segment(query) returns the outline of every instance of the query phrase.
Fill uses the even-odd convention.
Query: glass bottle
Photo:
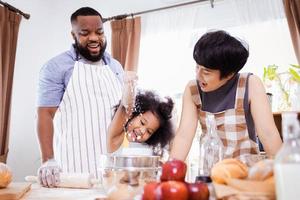
[[[215,118],[213,114],[209,114],[206,118],[207,133],[202,137],[200,139],[200,147],[199,168],[199,175],[200,176],[196,179],[205,180],[210,176],[211,167],[212,168],[214,164],[223,159],[223,144],[219,137],[217,133],[216,122]]]
[[[300,191],[297,187],[297,181],[299,184],[300,178],[300,132],[299,123],[297,119],[297,112],[286,112],[282,114],[283,139],[283,144],[281,148],[275,157],[275,164],[274,169],[276,185],[276,194],[277,200],[294,200],[299,199],[300,195]]]

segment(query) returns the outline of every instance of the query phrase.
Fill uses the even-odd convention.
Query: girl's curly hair
[[[165,147],[172,139],[174,135],[174,128],[171,121],[173,106],[174,108],[174,102],[170,97],[166,97],[163,99],[157,95],[154,91],[138,91],[137,96],[136,94],[135,108],[130,118],[127,122],[125,128],[131,120],[137,116],[146,112],[151,111],[154,115],[158,117],[160,126],[151,136],[145,143],[149,145],[154,146],[160,145],[161,148]]]

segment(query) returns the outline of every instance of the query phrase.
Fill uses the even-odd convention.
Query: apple
[[[170,160],[163,164],[162,169],[162,173],[161,178],[160,176],[161,181],[167,181],[169,180],[180,181],[184,182],[187,169],[187,165],[182,161],[173,159],[175,160]]]
[[[185,183],[184,182],[174,181],[165,181],[160,184],[161,196],[163,200],[188,200],[189,196],[188,190]]]
[[[160,187],[160,182],[153,182],[155,181],[147,183],[144,187],[144,191],[143,193],[142,200],[160,200],[161,198],[161,191],[159,185]]]
[[[208,200],[209,198],[209,190],[207,184],[203,182],[199,181],[198,182],[192,183],[188,183],[186,184],[188,189],[189,195],[189,200]]]

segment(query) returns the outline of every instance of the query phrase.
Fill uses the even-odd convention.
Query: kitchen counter
[[[31,185],[31,189],[19,200],[107,200],[107,198],[105,194],[105,192],[101,185],[94,186],[93,188],[89,189],[82,189],[60,188],[48,188],[42,187],[38,184],[36,183]],[[209,200],[216,200],[215,195],[212,184],[208,185],[210,192],[210,196]],[[133,199],[140,199],[140,197],[137,197]]]
[[[59,188],[49,188],[41,187],[41,186],[37,184],[33,184],[30,190],[20,199],[23,200],[105,200],[106,198],[105,193],[103,189],[101,186],[92,188],[90,189],[79,189]]]
[[[32,184],[31,189],[19,200],[107,200],[105,193],[102,187],[100,186],[89,189],[80,189],[58,188],[48,188],[42,187],[38,184]],[[209,184],[210,193],[211,193],[209,200],[216,200],[214,192],[211,184]]]

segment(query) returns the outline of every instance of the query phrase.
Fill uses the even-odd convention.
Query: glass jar
[[[223,159],[223,144],[219,137],[217,133],[216,122],[215,118],[213,114],[208,114],[206,118],[206,124],[207,128],[206,133],[201,133],[204,134],[200,139],[200,147],[199,168],[199,175],[198,179],[206,180],[210,179],[205,177],[209,177],[211,173],[211,169],[215,163]]]
[[[276,192],[277,200],[294,200],[299,199],[300,195],[300,191],[297,187],[298,184],[296,183],[300,181],[300,132],[299,123],[297,119],[297,112],[283,112],[282,115],[283,139],[283,144],[281,148],[275,157],[275,165],[274,169],[276,185]]]
[[[145,184],[152,181],[158,181],[160,176],[159,156],[149,156],[137,155],[133,156],[127,155],[113,155],[110,154],[106,155],[101,155],[100,161],[101,161],[99,171],[100,169],[102,185],[108,199],[113,200],[132,200],[142,194],[143,190]]]

